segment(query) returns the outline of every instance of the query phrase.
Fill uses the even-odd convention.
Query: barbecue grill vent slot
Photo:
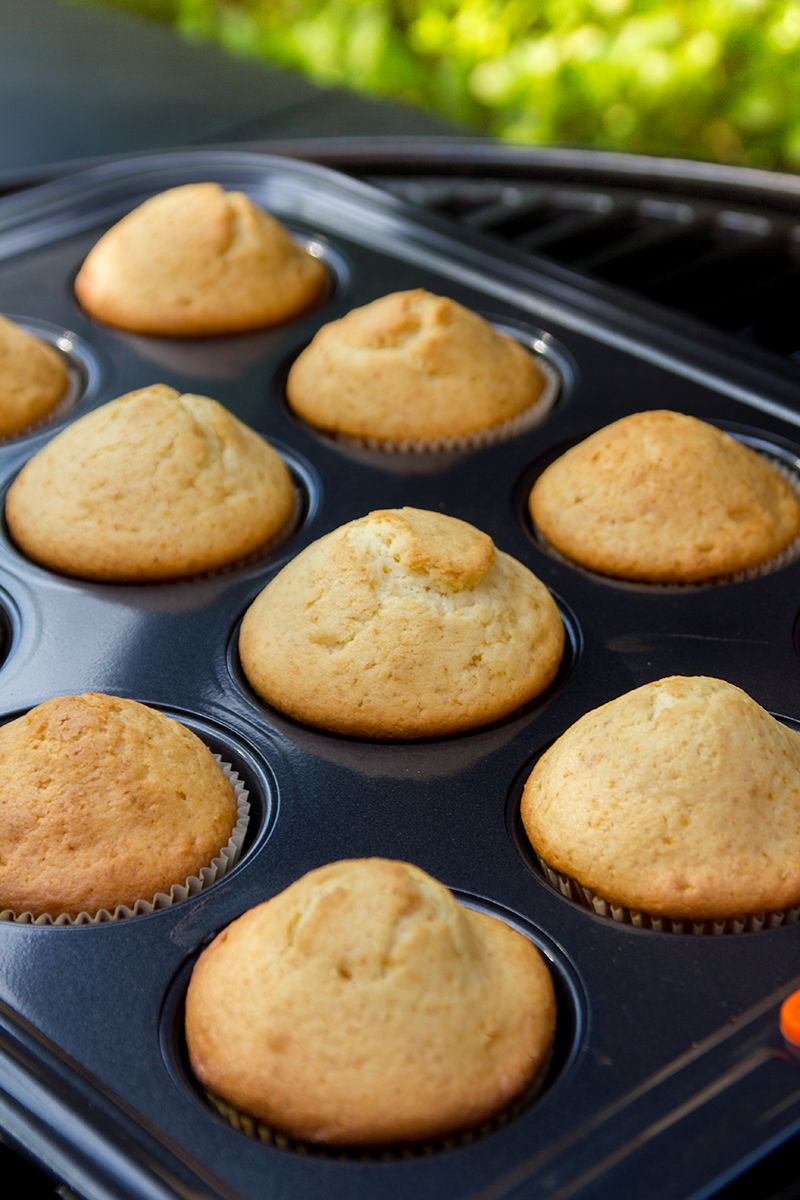
[[[413,204],[457,221],[469,228],[497,238],[525,253],[535,253],[598,280],[610,283],[691,316],[781,356],[800,363],[800,221],[787,214],[692,197],[664,197],[655,192],[490,179],[473,180],[456,177],[408,177],[378,176],[369,181]]]

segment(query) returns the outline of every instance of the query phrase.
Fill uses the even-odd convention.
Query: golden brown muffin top
[[[67,370],[63,357],[50,345],[26,332],[10,320],[0,316],[0,437],[6,437],[23,431],[49,413],[65,395],[69,381]]]
[[[533,357],[515,339],[494,330],[487,321],[452,300],[418,289],[386,295],[324,326],[292,366],[287,382],[287,395],[292,408],[311,425],[330,433],[396,442],[458,436],[502,424],[532,406],[544,388],[544,378]]]
[[[140,582],[178,578],[228,565],[264,545],[284,527],[294,507],[294,491],[288,470],[277,452],[212,398],[179,393],[166,385],[155,385],[125,395],[75,421],[27,462],[7,493],[6,515],[12,537],[29,556],[47,566],[77,577],[113,582]]]
[[[647,684],[582,716],[539,760],[524,789],[521,818],[534,849],[549,864],[615,905],[677,920],[718,920],[786,909],[800,903],[800,736],[775,720],[738,687],[714,678],[674,676]]]
[[[530,510],[536,524],[553,546],[575,562],[601,573],[625,579],[656,583],[693,583],[728,576],[769,561],[791,544],[800,531],[800,502],[791,487],[763,457],[707,423],[671,411],[650,411],[628,416],[596,432],[550,465],[538,479],[530,497]]]
[[[271,581],[245,614],[239,641],[240,658],[249,682],[263,699],[297,720],[336,732],[366,737],[395,739],[439,736],[483,725],[504,717],[546,690],[558,670],[565,637],[559,611],[546,588],[525,566],[495,548],[489,536],[457,518],[407,507],[395,510],[379,510],[335,530],[305,549]]]
[[[327,277],[323,264],[296,244],[284,227],[240,192],[225,192],[217,183],[199,183],[173,188],[149,199],[113,226],[92,248],[75,280],[75,292],[84,309],[103,323],[141,334],[189,337],[242,332],[282,322],[308,309],[322,295]]]
[[[151,899],[206,867],[228,842],[237,818],[234,791],[206,746],[184,726],[143,704],[109,695],[89,693],[51,699],[0,728],[0,910],[73,917]]]
[[[197,961],[186,999],[186,1032],[193,1071],[204,1085],[239,1109],[296,1138],[333,1145],[381,1145],[437,1138],[477,1123],[497,1112],[524,1090],[548,1058],[555,1025],[555,997],[550,973],[532,943],[499,920],[461,907],[446,888],[414,866],[381,858],[333,863],[313,871],[226,928]]]

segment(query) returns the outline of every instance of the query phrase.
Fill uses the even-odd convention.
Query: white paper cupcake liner
[[[74,919],[63,913],[55,917],[45,914],[35,917],[29,912],[16,915],[10,910],[0,911],[0,920],[19,924],[43,926],[92,925],[124,920],[170,907],[198,894],[223,878],[239,859],[248,828],[250,812],[249,793],[244,783],[230,765],[222,761],[220,756],[215,754],[214,758],[233,787],[237,806],[237,819],[229,840],[207,867],[201,868],[197,875],[188,877],[183,884],[173,884],[168,893],[156,893],[152,900],[138,899],[132,907],[120,905],[111,912],[103,908],[93,916],[83,911]]]
[[[356,450],[365,450],[380,454],[397,455],[414,455],[456,453],[478,449],[514,438],[538,426],[550,412],[558,396],[561,386],[561,376],[555,367],[542,355],[536,355],[536,362],[544,377],[544,388],[532,404],[520,414],[504,422],[485,428],[458,435],[446,437],[395,440],[374,438],[357,438],[337,433],[327,434],[320,430],[315,431],[338,445]]]
[[[538,1097],[542,1091],[552,1062],[553,1052],[552,1048],[539,1070],[523,1092],[497,1113],[474,1126],[439,1139],[386,1147],[351,1148],[308,1143],[293,1138],[242,1112],[211,1091],[203,1089],[203,1094],[213,1110],[234,1129],[265,1144],[300,1154],[318,1157],[368,1161],[413,1158],[432,1154],[466,1145],[503,1127],[523,1113]]]
[[[537,856],[537,860],[551,885],[567,898],[589,908],[597,914],[619,923],[660,932],[706,936],[757,932],[796,923],[800,917],[800,906],[785,910],[767,912],[722,920],[705,920],[696,922],[655,916],[610,903],[569,876],[555,870]]]
[[[563,554],[546,538],[535,524],[534,530],[538,544],[552,557],[562,563],[604,580],[629,588],[651,590],[687,590],[729,585],[756,579],[779,571],[800,559],[800,534],[779,554],[763,563],[730,575],[715,577],[705,580],[684,583],[676,582],[649,582],[629,579],[619,576],[607,575],[587,567]],[[800,474],[785,463],[769,454],[756,450],[787,482],[800,500]]]

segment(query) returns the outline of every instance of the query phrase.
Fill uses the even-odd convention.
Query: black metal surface
[[[726,333],[769,359],[781,358],[794,381],[800,381],[800,327],[794,299],[800,277],[800,178],[791,175],[703,163],[570,148],[508,146],[484,139],[317,137],[250,143],[252,148],[325,164],[356,175],[402,199],[511,247],[519,258],[535,255],[540,270],[543,261],[565,266],[591,282],[611,284],[617,303],[635,313],[640,297],[653,304],[652,317],[680,328],[680,318]]]
[[[525,253],[535,253],[689,315],[774,352],[794,359],[800,351],[800,325],[793,302],[800,280],[800,226],[795,216],[754,205],[733,205],[687,195],[670,197],[634,189],[588,187],[565,180],[559,184],[523,183],[509,179],[477,182],[443,177],[423,179],[381,177],[375,181],[397,195],[427,209],[454,217],[464,226],[497,237]]]
[[[641,683],[673,672],[726,677],[791,722],[800,719],[800,668],[796,646],[800,565],[749,583],[717,588],[629,589],[573,570],[540,551],[522,514],[529,482],[554,448],[641,407],[676,407],[768,443],[791,462],[800,457],[798,394],[791,375],[743,352],[741,359],[615,304],[613,291],[581,286],[562,268],[533,270],[514,252],[456,232],[372,190],[321,171],[249,155],[209,152],[153,158],[102,170],[0,203],[0,310],[73,332],[98,366],[70,420],[131,388],[158,381],[218,398],[285,452],[309,498],[307,519],[291,543],[269,563],[202,580],[140,588],[91,585],[59,577],[28,562],[0,535],[0,578],[11,645],[0,675],[0,718],[54,695],[97,689],[127,695],[181,716],[233,759],[249,782],[260,814],[255,845],[234,873],[207,893],[174,908],[116,925],[65,930],[0,924],[0,1125],[89,1200],[186,1197],[269,1198],[552,1197],[688,1200],[720,1191],[800,1130],[800,1061],[787,1053],[776,1026],[779,998],[799,983],[800,926],[719,938],[652,934],[595,917],[553,892],[532,866],[516,824],[518,788],[540,749],[586,710]],[[252,1141],[224,1125],[200,1101],[181,1064],[179,1015],[187,968],[206,939],[240,913],[325,860],[381,853],[417,862],[474,904],[528,931],[549,954],[562,997],[559,1076],[528,1112],[485,1138],[428,1156],[365,1162],[295,1154]],[[483,528],[553,588],[571,631],[571,651],[559,685],[544,700],[496,727],[453,739],[386,746],[325,735],[291,723],[258,703],[241,680],[235,649],[236,624],[245,607],[283,563],[316,537],[373,508],[404,504],[447,511]],[[353,458],[291,417],[281,394],[286,365],[321,323],[388,291],[417,285],[447,294],[501,321],[547,332],[570,365],[569,388],[548,422],[520,438],[439,463]],[[102,229],[149,193],[192,178],[242,187],[302,235],[319,238],[337,275],[336,290],[323,309],[258,337],[190,343],[128,337],[87,321],[71,296],[73,274]],[[0,483],[5,484],[58,426],[0,447]]]

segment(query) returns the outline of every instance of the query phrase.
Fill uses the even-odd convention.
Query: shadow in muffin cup
[[[125,342],[141,357],[159,366],[184,375],[215,380],[236,380],[248,367],[261,358],[277,350],[285,338],[285,329],[280,326],[251,333],[219,336],[212,338],[168,338],[125,333],[115,329],[114,334]]]

